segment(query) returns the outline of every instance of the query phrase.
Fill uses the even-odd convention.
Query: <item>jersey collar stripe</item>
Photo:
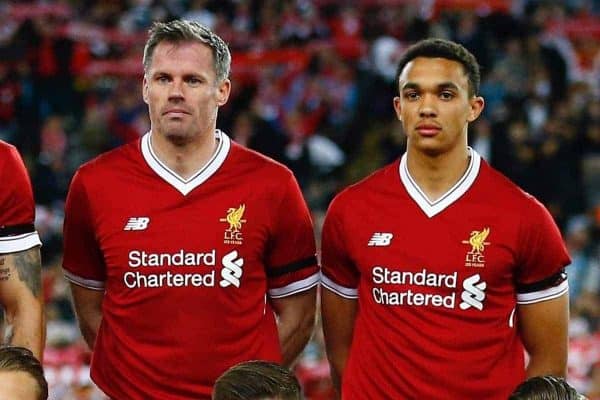
[[[348,288],[340,285],[336,283],[330,279],[325,275],[321,272],[321,282],[322,286],[342,297],[349,299],[358,299],[358,289],[354,288]]]
[[[319,284],[320,278],[319,274],[318,272],[306,278],[299,281],[294,282],[284,287],[271,289],[268,291],[269,297],[274,298],[279,298],[288,296],[302,292],[310,289],[315,286]]]
[[[517,293],[517,304],[531,304],[540,302],[552,299],[559,297],[567,292],[569,288],[568,284],[568,280],[565,280],[558,285],[550,288],[549,288],[535,292],[523,293]]]
[[[407,166],[407,157],[406,152],[402,157],[399,168],[400,178],[409,195],[429,218],[433,217],[451,205],[467,192],[474,182],[479,172],[481,162],[481,158],[478,153],[469,147],[470,161],[466,171],[456,184],[437,200],[432,202],[427,197],[410,175]]]
[[[152,140],[151,135],[149,139],[148,147],[150,154],[154,161],[160,165],[162,169],[170,175],[181,183],[186,184],[192,181],[206,170],[211,164],[215,159],[222,147],[222,142],[218,133],[216,135],[218,139],[217,144],[217,149],[213,155],[207,163],[195,174],[186,180],[181,177],[162,162],[155,153],[151,145]]]
[[[64,275],[67,280],[79,286],[95,290],[104,290],[105,285],[103,281],[100,281],[83,278],[77,275],[73,274],[67,270],[63,268]]]
[[[184,195],[186,195],[213,175],[220,167],[224,162],[229,152],[231,144],[228,136],[218,129],[215,133],[217,140],[217,149],[209,161],[197,172],[187,180],[182,178],[176,173],[166,166],[155,154],[151,146],[151,133],[149,132],[143,136],[141,143],[142,154],[146,162],[153,171],[168,183]]]
[[[4,237],[0,237],[0,254],[17,252],[24,251],[37,246],[41,246],[41,242],[39,236],[37,232],[32,232],[26,234]]]

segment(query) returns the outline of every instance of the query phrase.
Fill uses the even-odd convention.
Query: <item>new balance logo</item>
[[[129,218],[123,230],[126,231],[144,230],[148,227],[150,220],[150,218],[146,217],[132,217],[130,218]]]
[[[483,302],[485,298],[485,290],[487,286],[485,282],[480,282],[480,275],[476,274],[468,278],[463,281],[463,288],[464,290],[461,295],[461,300],[460,307],[462,310],[466,310],[472,307],[476,308],[481,311],[483,308]]]
[[[389,246],[393,237],[393,233],[375,232],[371,238],[368,243],[368,246]]]
[[[242,266],[243,268],[244,262],[243,257],[238,257],[238,252],[235,250],[223,256],[222,263],[223,267],[221,271],[221,276],[220,287],[227,287],[233,285],[239,288],[240,284],[240,279],[243,273]]]

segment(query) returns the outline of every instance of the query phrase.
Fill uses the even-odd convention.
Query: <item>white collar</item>
[[[407,153],[402,156],[399,168],[400,178],[409,195],[417,204],[426,215],[430,218],[436,215],[458,200],[461,196],[465,194],[472,185],[478,175],[481,163],[481,156],[475,151],[468,146],[470,157],[469,164],[463,176],[444,194],[438,199],[432,202],[427,197],[410,175],[407,165]]]
[[[150,168],[163,179],[171,185],[185,196],[194,189],[211,177],[220,167],[224,162],[229,152],[231,145],[229,137],[220,130],[216,130],[215,135],[217,142],[217,148],[210,160],[188,179],[183,178],[164,164],[155,153],[151,145],[151,132],[146,133],[141,140],[141,148],[143,157]]]

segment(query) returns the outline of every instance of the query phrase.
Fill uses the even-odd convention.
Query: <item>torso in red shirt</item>
[[[358,311],[350,354],[344,373],[342,393],[344,399],[468,399],[504,400],[524,378],[523,348],[519,338],[515,313],[517,302],[525,304],[559,296],[568,289],[566,281],[546,290],[532,289],[532,284],[558,273],[569,261],[558,230],[544,207],[492,169],[472,150],[469,169],[456,185],[435,203],[427,200],[409,175],[404,161],[394,163],[341,193],[330,206],[323,231],[323,286],[347,298],[358,298]]]
[[[72,282],[93,289],[104,290],[103,319],[93,353],[91,378],[113,399],[209,399],[214,380],[225,370],[240,361],[252,359],[280,360],[280,351],[275,320],[268,298],[287,296],[314,286],[318,281],[313,234],[309,213],[292,173],[275,162],[234,144],[223,133],[217,132],[219,149],[212,160],[191,179],[184,181],[162,165],[150,148],[150,135],[96,159],[79,170],[70,188],[65,221],[65,273]]]

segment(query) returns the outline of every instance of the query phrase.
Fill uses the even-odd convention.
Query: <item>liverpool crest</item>
[[[467,252],[465,259],[465,267],[476,267],[481,268],[485,266],[485,260],[484,255],[485,247],[491,243],[486,241],[486,240],[490,233],[490,227],[485,227],[481,231],[473,230],[470,234],[468,240],[463,240],[462,243],[467,244],[471,246],[471,250]]]
[[[228,208],[226,217],[219,220],[221,222],[227,222],[229,226],[224,233],[224,244],[242,244],[243,240],[242,229],[242,224],[246,222],[246,221],[243,217],[245,210],[245,204],[241,204],[238,208]]]

